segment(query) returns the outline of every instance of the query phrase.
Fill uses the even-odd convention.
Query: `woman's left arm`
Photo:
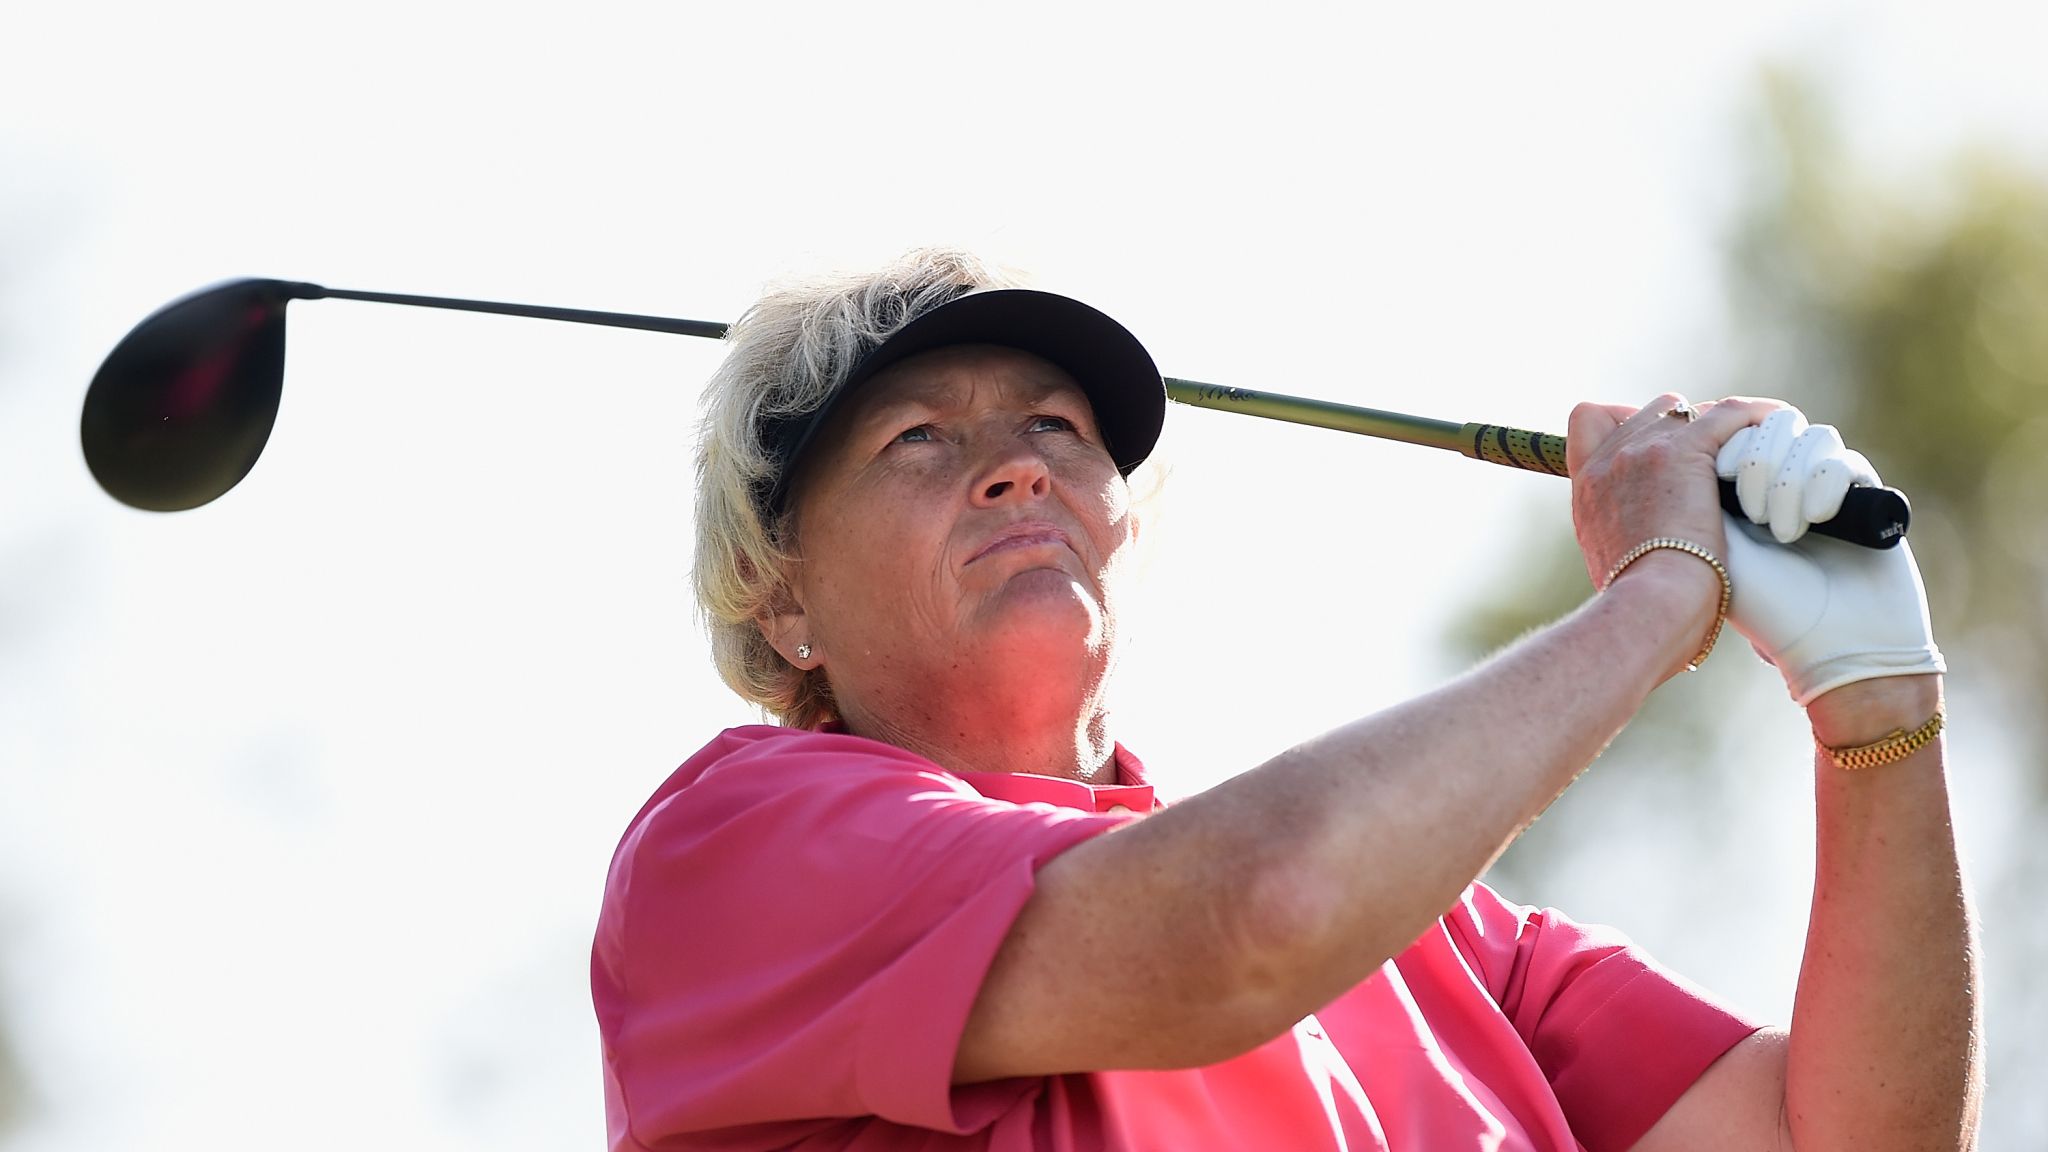
[[[1815,890],[1787,1057],[1785,1109],[1795,1148],[1944,1149],[1974,1147],[1982,1089],[1981,1010],[1973,924],[1951,828],[1943,743],[1939,738],[1901,761],[1860,769],[1839,769],[1824,751],[1816,751],[1818,821]],[[1940,676],[1916,676],[1858,682],[1822,695],[1808,708],[1817,743],[1838,748],[1864,745],[1921,726],[1941,705]]]
[[[1636,1146],[1636,1152],[1678,1152],[1733,1148],[1819,1150],[1964,1149],[1974,1147],[1982,1088],[1981,1015],[1974,929],[1949,817],[1943,742],[1938,739],[1902,760],[1865,769],[1839,769],[1822,747],[1816,747],[1817,853],[1813,902],[1790,1034],[1761,1032],[1721,1057]],[[1917,728],[1942,702],[1939,675],[1871,679],[1834,689],[1814,700],[1809,709],[1817,746],[1854,747]]]
[[[1854,748],[1920,729],[1941,708],[1943,660],[1933,640],[1926,600],[1909,544],[1875,551],[1803,536],[1807,524],[1833,515],[1850,483],[1880,483],[1868,460],[1846,448],[1832,427],[1812,426],[1788,407],[1726,441],[1716,462],[1719,475],[1734,478],[1747,525],[1731,517],[1726,535],[1734,596],[1729,619],[1782,674],[1795,701],[1807,708],[1815,740],[1817,844],[1813,900],[1790,1032],[1755,1035],[1717,1061],[1637,1146],[1643,1151],[1744,1147],[1826,1150],[1963,1149],[1974,1147],[1982,1091],[1981,1006],[1973,923],[1950,820],[1944,744],[1939,737],[1903,757],[1856,768],[1838,767],[1828,749]]]

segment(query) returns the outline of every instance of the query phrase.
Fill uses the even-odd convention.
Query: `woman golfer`
[[[613,1149],[1359,1150],[1961,1149],[1973,1141],[1980,1081],[1972,933],[1946,809],[1939,658],[1911,555],[1797,538],[1869,470],[1832,432],[1771,401],[1579,406],[1569,422],[1576,533],[1599,596],[1438,691],[1327,733],[1170,808],[1155,804],[1146,766],[1117,742],[1107,698],[1121,643],[1136,522],[1125,476],[1150,452],[1163,420],[1162,380],[1142,346],[1114,321],[1069,298],[1021,290],[959,254],[921,252],[878,274],[777,291],[746,314],[711,385],[698,469],[696,580],[721,674],[781,723],[723,731],[664,782],[626,830],[608,877],[592,962]],[[1705,656],[1727,618],[1783,675],[1814,729],[1819,848],[1811,925],[1789,1029],[1746,1019],[1609,930],[1508,901],[1474,879],[1624,726],[1654,687]],[[1723,523],[1716,471],[1736,474],[1751,524]],[[1316,612],[1293,610],[1286,626],[1316,628]]]

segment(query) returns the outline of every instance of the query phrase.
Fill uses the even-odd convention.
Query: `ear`
[[[811,644],[809,621],[801,606],[792,597],[784,600],[776,611],[757,617],[755,623],[768,643],[790,664],[807,672],[821,666],[823,661],[815,646],[810,647],[807,654],[799,655],[799,650]]]

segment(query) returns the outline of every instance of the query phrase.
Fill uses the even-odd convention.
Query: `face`
[[[787,658],[804,642],[813,654],[794,663],[824,668],[842,709],[899,710],[1019,668],[1032,675],[1098,681],[1113,659],[1116,630],[1115,590],[1133,535],[1128,488],[1107,452],[1086,398],[1066,372],[1026,352],[987,346],[960,346],[912,357],[867,381],[814,444],[795,490],[798,611],[763,624]]]

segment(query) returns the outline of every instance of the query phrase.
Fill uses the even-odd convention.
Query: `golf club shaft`
[[[1167,397],[1179,403],[1348,432],[1458,452],[1472,458],[1561,477],[1567,475],[1565,437],[1497,425],[1452,422],[1286,395],[1167,377]],[[300,282],[291,294],[300,299],[335,298],[471,311],[682,334],[716,339],[724,337],[729,326],[723,323],[621,313],[450,298],[342,290]],[[1905,536],[1911,511],[1903,494],[1890,488],[1858,487],[1850,490],[1837,517],[1812,525],[1809,531],[1871,548],[1890,548]],[[1720,504],[1733,515],[1742,515],[1733,480],[1720,481]]]
[[[1565,437],[1493,424],[1449,422],[1319,400],[1169,378],[1165,382],[1169,398],[1180,403],[1456,451],[1470,458],[1561,477],[1567,475]],[[1910,505],[1898,489],[1859,486],[1850,488],[1836,517],[1810,525],[1809,532],[1872,548],[1891,548],[1904,538],[1910,521]],[[1731,516],[1744,516],[1733,479],[1719,480],[1720,504]]]
[[[728,325],[721,323],[643,315],[451,298],[356,291],[305,284],[306,294],[297,297],[304,299],[335,298],[468,311],[645,330],[718,339],[725,335]]]

